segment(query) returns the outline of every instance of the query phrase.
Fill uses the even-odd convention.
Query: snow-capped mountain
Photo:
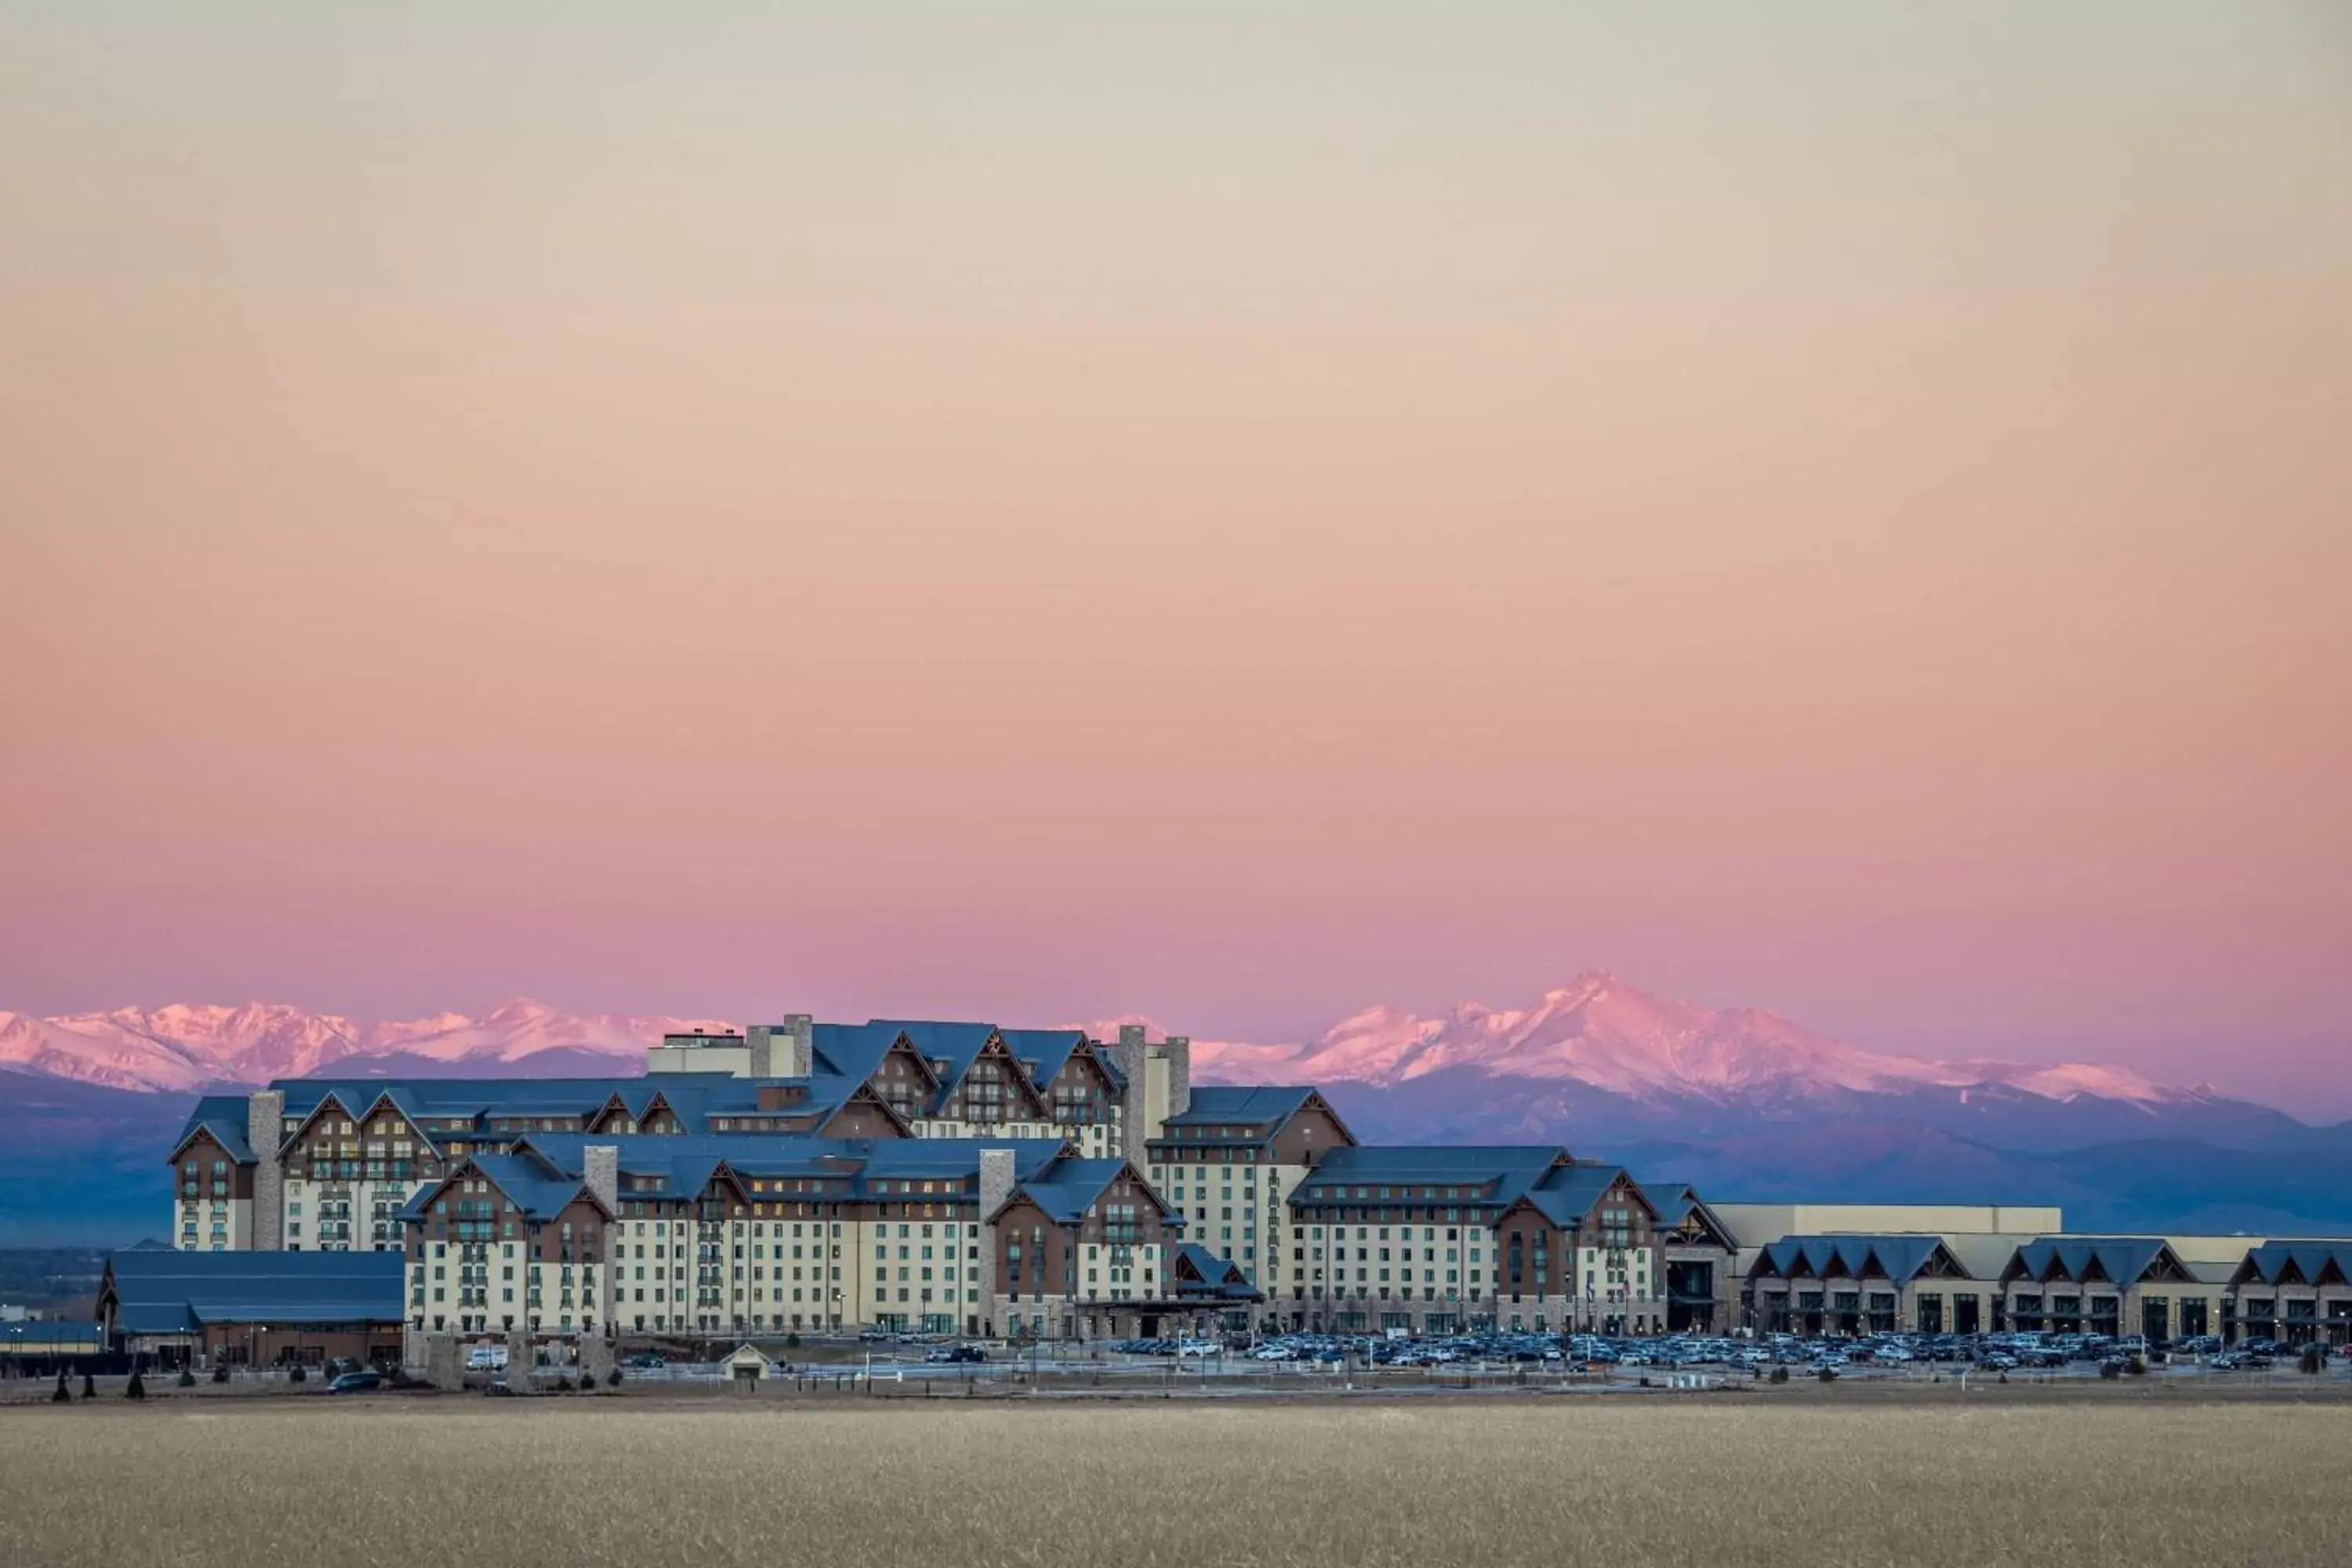
[[[347,1017],[281,1005],[249,1004],[238,1007],[180,1005],[46,1018],[0,1012],[0,1065],[112,1089],[184,1092],[213,1084],[249,1084],[329,1069],[359,1074],[394,1058],[404,1070],[456,1069],[530,1062],[536,1057],[574,1070],[581,1057],[609,1060],[605,1070],[625,1071],[642,1066],[645,1049],[666,1033],[705,1026],[705,1021],[654,1016],[566,1014],[528,999],[516,999],[476,1018],[450,1012],[425,1018],[361,1026]]]
[[[1899,1104],[1941,1106],[1945,1121],[1976,1121],[1999,1106],[2039,1116],[2072,1105],[2155,1120],[2201,1107],[2241,1106],[2206,1090],[2167,1088],[2125,1068],[2087,1064],[2031,1065],[1987,1058],[1943,1061],[1893,1055],[1845,1044],[1759,1009],[1712,1009],[1664,1000],[1602,972],[1591,972],[1522,1007],[1498,1009],[1468,1003],[1433,1018],[1377,1005],[1348,1016],[1306,1043],[1272,1045],[1194,1040],[1193,1074],[1202,1082],[1308,1082],[1391,1100],[1399,1115],[1435,1121],[1450,1113],[1576,1121],[1605,1105],[1619,1121],[1673,1113],[1686,1128],[1715,1114],[1807,1116]],[[707,1023],[675,1017],[571,1014],[520,998],[478,1016],[455,1013],[369,1025],[284,1005],[134,1008],[46,1019],[0,1012],[0,1065],[110,1088],[175,1091],[333,1070],[343,1074],[631,1071],[663,1034]],[[1114,1038],[1122,1024],[1157,1025],[1133,1015],[1087,1025],[1098,1037]]]
[[[1751,1008],[1709,1009],[1664,1000],[1596,970],[1521,1008],[1497,1009],[1469,1003],[1431,1018],[1378,1005],[1350,1016],[1301,1046],[1268,1046],[1195,1041],[1192,1071],[1204,1081],[1296,1081],[1393,1088],[1459,1069],[1481,1076],[1578,1085],[1639,1100],[1664,1099],[1747,1102],[1943,1091],[2007,1091],[2062,1101],[2081,1096],[2147,1106],[2210,1100],[2203,1092],[2167,1088],[2126,1068],[2089,1064],[2040,1066],[1985,1058],[1943,1061],[1885,1054],[1845,1044],[1770,1014]]]

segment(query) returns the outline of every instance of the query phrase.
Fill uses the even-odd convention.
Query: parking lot
[[[2352,1359],[2321,1350],[2314,1371],[2305,1367],[2298,1351],[2258,1342],[2228,1350],[2210,1341],[2162,1346],[2084,1335],[2006,1334],[1970,1336],[1884,1334],[1854,1338],[1673,1336],[1647,1338],[1487,1333],[1426,1339],[1299,1334],[1260,1340],[1121,1340],[1090,1343],[1013,1345],[877,1335],[863,1343],[774,1352],[768,1376],[801,1389],[945,1392],[1132,1390],[1205,1394],[1468,1391],[1532,1388],[1603,1392],[1697,1390],[1791,1382],[1887,1384],[1978,1381],[2032,1383],[2123,1380],[2352,1383]],[[630,1381],[689,1384],[719,1380],[723,1370],[714,1363],[639,1356],[624,1373]]]

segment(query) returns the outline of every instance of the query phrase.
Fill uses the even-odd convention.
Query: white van
[[[470,1372],[503,1371],[509,1364],[509,1351],[503,1344],[478,1344],[469,1348],[467,1360],[467,1370]]]

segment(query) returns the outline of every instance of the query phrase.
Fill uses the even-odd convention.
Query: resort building
[[[285,1079],[246,1096],[205,1096],[172,1151],[174,1187],[171,1236],[182,1250],[397,1251],[403,1244],[402,1207],[473,1155],[510,1153],[527,1135],[571,1133],[612,1137],[762,1135],[837,1140],[944,1139],[1035,1140],[1141,1164],[1146,1133],[1186,1109],[1190,1045],[1181,1037],[1152,1045],[1132,1027],[1110,1046],[1074,1030],[1009,1030],[992,1025],[875,1020],[863,1025],[821,1025],[798,1016],[744,1036],[709,1032],[671,1037],[649,1052],[646,1078],[512,1079]]]

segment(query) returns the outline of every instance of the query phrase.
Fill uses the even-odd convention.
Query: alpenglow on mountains
[[[1939,1093],[2035,1098],[2061,1103],[2088,1098],[2147,1108],[2217,1103],[2210,1091],[2165,1088],[2125,1068],[2079,1064],[2041,1067],[1991,1059],[1937,1061],[1869,1052],[1755,1009],[1709,1009],[1664,1001],[1603,972],[1589,972],[1524,1008],[1495,1009],[1469,1003],[1430,1019],[1376,1005],[1342,1019],[1311,1041],[1286,1046],[1195,1040],[1194,1073],[1211,1082],[1296,1081],[1388,1089],[1480,1079],[1518,1079],[1651,1102],[1816,1103],[1843,1097]],[[519,998],[478,1017],[457,1013],[368,1024],[283,1004],[171,1005],[44,1018],[0,1012],[0,1065],[122,1089],[170,1091],[321,1072],[519,1070],[527,1073],[624,1070],[665,1033],[712,1023],[688,1017],[572,1014]],[[1108,1032],[1123,1023],[1153,1023],[1132,1016],[1088,1026]]]
[[[1759,1199],[2060,1203],[2076,1228],[2249,1229],[2288,1235],[2352,1227],[2352,1125],[2321,1128],[2208,1089],[2169,1088],[2117,1067],[1914,1058],[1856,1047],[1753,1008],[1708,1009],[1660,999],[1607,973],[1589,973],[1519,1008],[1464,1005],[1433,1018],[1369,1007],[1300,1044],[1193,1041],[1194,1077],[1205,1082],[1311,1082],[1323,1088],[1362,1140],[1391,1142],[1554,1142],[1723,1194]],[[569,1013],[520,999],[487,1012],[369,1024],[284,1005],[174,1005],[45,1018],[0,1012],[0,1242],[134,1240],[154,1223],[160,1151],[199,1089],[329,1071],[340,1077],[607,1076],[642,1071],[646,1046],[711,1019]],[[1103,1037],[1149,1020],[1129,1016],[1087,1026]],[[59,1184],[60,1163],[89,1168],[89,1179]],[[79,1214],[58,1207],[59,1191],[89,1194]]]

